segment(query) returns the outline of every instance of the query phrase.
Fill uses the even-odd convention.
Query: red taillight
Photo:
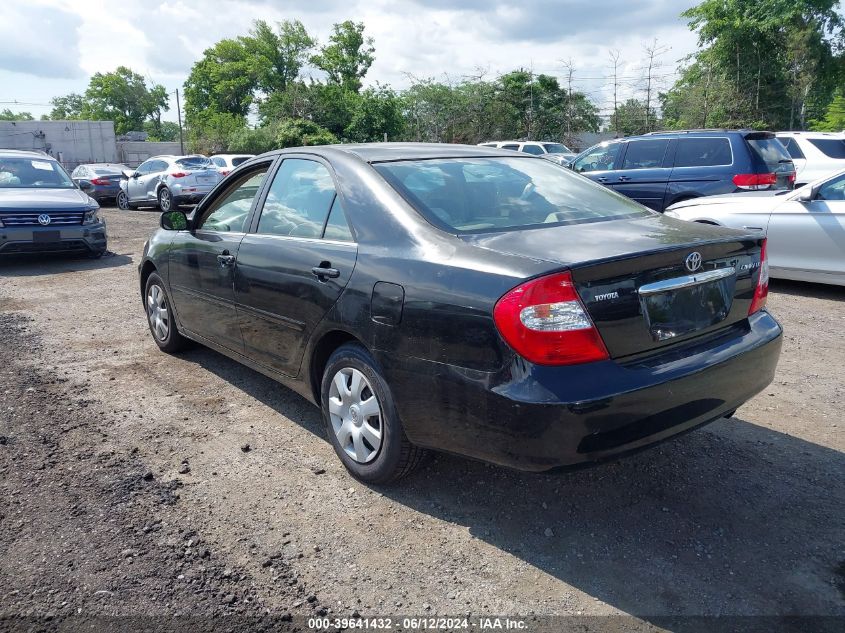
[[[763,239],[760,255],[760,262],[757,285],[756,286],[753,299],[748,314],[750,315],[760,310],[766,305],[768,292],[769,278],[769,270],[767,258],[767,240]]]
[[[91,184],[96,185],[108,185],[112,184],[110,180],[106,178],[94,178],[90,180]]]
[[[568,271],[543,277],[526,282],[509,291],[496,303],[493,313],[495,323],[504,340],[521,356],[530,362],[543,365],[567,365],[609,359],[606,347],[580,299]]]
[[[184,172],[176,172],[171,174],[170,175],[174,178],[179,178],[186,177],[188,174]]]
[[[223,176],[225,176],[229,174],[230,172],[230,170],[220,170],[220,174]]]
[[[760,190],[765,189],[777,183],[777,173],[764,173],[762,174],[738,174],[733,177],[733,181],[736,186],[742,189],[755,190]]]

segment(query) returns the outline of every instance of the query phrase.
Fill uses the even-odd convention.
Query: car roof
[[[351,155],[369,163],[440,158],[495,157],[522,158],[536,159],[529,154],[522,155],[509,150],[481,146],[440,143],[419,143],[382,142],[372,143],[324,145],[293,148],[278,150],[268,154],[301,153],[311,153],[328,157],[339,154]]]
[[[842,133],[836,132],[827,132],[805,131],[783,131],[779,132],[776,132],[776,136],[804,137],[809,138],[831,138],[839,140],[842,140]]]
[[[0,149],[0,157],[5,157],[9,158],[16,157],[21,157],[26,158],[37,157],[41,159],[56,160],[44,152],[37,150]]]

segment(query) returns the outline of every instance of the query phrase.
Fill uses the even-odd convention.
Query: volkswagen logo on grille
[[[40,214],[37,219],[40,225],[46,226],[50,224],[51,222],[51,217],[47,214]]]
[[[685,262],[686,267],[690,272],[694,272],[701,268],[702,264],[702,255],[698,252],[692,252],[686,257]]]

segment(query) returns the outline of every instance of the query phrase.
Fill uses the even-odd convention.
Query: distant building
[[[70,170],[83,163],[100,162],[118,162],[114,124],[110,121],[0,121],[0,148],[44,151],[55,158]]]

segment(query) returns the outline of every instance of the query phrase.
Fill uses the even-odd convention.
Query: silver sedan
[[[815,181],[795,191],[750,192],[698,198],[678,203],[668,208],[665,215],[685,220],[745,229],[754,229],[766,232],[768,238],[767,249],[771,277],[778,278],[841,285],[845,285],[845,170]]]

